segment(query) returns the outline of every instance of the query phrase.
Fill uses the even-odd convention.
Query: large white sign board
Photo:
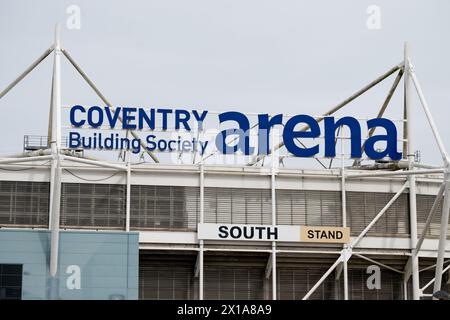
[[[229,224],[215,224],[205,223],[198,225],[198,239],[217,240],[236,240],[267,241],[300,241],[300,226],[282,226],[260,225]]]
[[[263,225],[229,224],[219,224],[206,223],[202,224],[198,224],[198,239],[209,240],[228,240],[251,241],[267,241],[304,242],[329,243],[348,243],[350,239],[350,229],[342,227],[287,226],[283,225]]]

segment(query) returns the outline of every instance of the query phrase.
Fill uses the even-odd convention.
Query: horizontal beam
[[[377,172],[352,174],[348,174],[347,173],[346,178],[350,179],[354,178],[375,177],[380,177],[401,176],[417,175],[428,174],[435,174],[444,173],[445,169],[443,168],[440,168],[436,169],[429,169],[419,170],[401,171]]]
[[[427,169],[437,169],[441,168],[441,167],[434,165],[427,164],[415,162],[411,164],[414,165],[412,166],[416,168]]]
[[[19,163],[28,162],[45,160],[49,160],[53,159],[53,156],[51,155],[46,155],[42,156],[25,157],[21,158],[6,158],[0,159],[0,164],[4,164]]]
[[[128,171],[127,166],[123,165],[112,164],[102,161],[91,160],[80,158],[63,155],[61,155],[61,160],[65,160],[86,164],[93,165],[95,166],[108,168],[115,169],[123,171]]]

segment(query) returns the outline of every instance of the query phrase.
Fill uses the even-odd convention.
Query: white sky
[[[113,104],[135,106],[297,114],[321,114],[402,60],[404,40],[408,40],[412,47],[412,61],[446,146],[450,150],[450,129],[448,125],[450,102],[450,64],[446,62],[450,54],[448,32],[450,28],[450,1],[287,1],[234,1],[216,0],[172,1],[27,1],[0,0],[0,91],[4,88],[52,43],[54,24],[59,21],[63,24],[62,43]],[[21,153],[24,134],[46,135],[51,81],[51,59],[47,59],[42,65],[0,101],[2,120],[0,154]],[[62,89],[63,103],[93,105],[101,102],[69,65],[66,61],[62,65]],[[421,150],[422,162],[439,163],[440,157],[417,98],[413,97],[415,149]],[[342,114],[357,116],[375,116],[394,78],[390,78],[374,92],[350,105]],[[68,30],[65,26],[67,16],[66,9],[71,3],[81,7],[81,30]],[[381,30],[369,30],[366,25],[368,5],[377,4],[381,10]],[[402,92],[398,91],[386,115],[397,119],[402,113]]]

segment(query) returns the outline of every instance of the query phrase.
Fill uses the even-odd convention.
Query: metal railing
[[[34,151],[44,149],[49,149],[50,147],[48,136],[34,135],[24,135],[23,146],[23,150],[26,151]],[[61,136],[61,147],[66,149],[70,148],[67,146],[69,145],[67,136],[63,136],[62,138]],[[77,148],[76,151],[82,151],[82,148]]]

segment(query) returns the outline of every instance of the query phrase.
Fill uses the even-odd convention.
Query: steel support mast
[[[413,174],[408,176],[409,186],[409,198],[410,220],[410,245],[412,249],[411,263],[412,279],[412,294],[414,300],[420,300],[419,269],[418,256],[414,252],[417,245],[417,218],[416,195],[416,176]],[[410,49],[407,41],[404,46],[404,107],[405,113],[404,115],[406,123],[406,133],[407,147],[405,151],[407,156],[409,170],[414,170],[413,163],[414,165],[414,154],[412,134],[411,111],[411,83],[410,76],[411,72],[410,63]]]
[[[61,146],[61,98],[60,75],[60,58],[61,54],[60,39],[60,27],[57,23],[55,30],[54,58],[53,65],[52,97],[51,100],[51,137],[50,141],[51,153],[53,158],[51,162],[50,197],[50,228],[51,232],[50,255],[50,266],[49,268],[51,285],[50,288],[50,299],[57,299],[57,291],[58,285],[57,281],[59,245],[59,228],[60,212],[61,170],[59,153]]]

